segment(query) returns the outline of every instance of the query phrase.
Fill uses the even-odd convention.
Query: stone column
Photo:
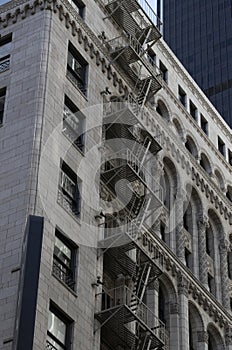
[[[199,252],[199,276],[200,280],[204,286],[208,289],[208,272],[207,261],[206,242],[206,230],[208,226],[209,228],[208,218],[204,216],[201,220],[198,221],[198,232]]]
[[[169,345],[168,349],[171,350],[175,350],[180,348],[179,329],[179,304],[177,303],[170,303],[169,306],[170,322],[169,323]]]
[[[183,227],[184,207],[184,201],[186,200],[187,196],[185,191],[178,191],[176,196],[175,207],[175,224],[177,241],[176,244],[176,249],[177,255],[181,261],[185,264],[186,263],[185,258],[185,237],[183,231]]]
[[[229,246],[228,242],[223,238],[220,242],[219,248],[220,258],[221,281],[221,282],[222,302],[223,306],[228,309],[230,308],[229,286],[228,267],[228,260],[227,253],[228,255]]]
[[[178,285],[179,305],[179,331],[180,329],[179,335],[180,339],[179,346],[178,350],[189,350],[189,318],[188,297],[188,281],[184,276],[180,275],[178,277]]]
[[[202,332],[198,332],[197,335],[198,344],[197,349],[200,350],[208,350],[208,333],[205,331],[200,331]]]

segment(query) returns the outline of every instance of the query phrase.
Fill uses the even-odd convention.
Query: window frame
[[[187,95],[186,93],[180,85],[178,85],[178,99],[182,105],[186,108],[187,106]]]
[[[70,350],[71,339],[72,335],[72,328],[73,320],[69,317],[58,307],[52,302],[50,302],[49,313],[53,314],[58,319],[65,324],[66,328],[65,333],[65,341],[63,344],[49,329],[49,315],[48,318],[47,334],[46,341],[46,349],[53,350],[57,348],[49,341],[48,337],[49,338],[55,342],[58,346],[64,350]]]
[[[69,213],[75,217],[80,219],[81,211],[81,181],[76,174],[68,165],[62,158],[60,161],[58,192],[58,202],[62,207],[64,209]],[[72,193],[73,190],[76,193]],[[65,200],[65,205],[63,204]],[[70,185],[70,188],[67,187]]]
[[[76,287],[77,273],[77,264],[78,250],[78,246],[65,235],[60,229],[56,228],[55,233],[55,239],[53,253],[53,259],[52,274],[57,278],[64,284],[73,291],[75,291]],[[69,266],[57,255],[56,250],[56,238],[58,238],[61,243],[70,250],[70,266]],[[64,273],[65,268],[68,272],[69,278],[70,278],[70,282],[66,280],[65,271]],[[59,264],[59,266],[55,265],[55,263]],[[64,278],[60,276],[65,276],[65,278]],[[63,272],[62,268],[64,268]],[[57,270],[58,268],[58,272],[57,274]]]
[[[6,95],[6,87],[5,87],[1,89],[0,90],[0,128],[3,124],[4,116],[5,107]],[[2,110],[1,107],[1,106],[3,106]]]
[[[78,90],[86,97],[87,97],[88,85],[88,67],[89,67],[88,63],[83,57],[80,53],[70,41],[68,47],[67,64],[67,68],[66,73],[67,77]],[[75,65],[77,65],[76,69]]]
[[[68,0],[68,1],[73,8],[76,9],[76,8],[78,9],[78,13],[80,17],[84,20],[85,18],[86,7],[84,3],[80,0]]]
[[[225,143],[221,138],[219,135],[217,139],[218,141],[218,150],[222,155],[224,158],[226,154],[226,147]]]
[[[85,126],[86,122],[85,117],[78,108],[66,94],[64,98],[63,117],[63,129],[62,131],[64,134],[81,153],[84,154],[85,150]],[[75,122],[77,126],[76,130],[75,128]]]
[[[206,135],[208,136],[209,134],[209,124],[206,118],[201,114],[200,117],[200,124],[201,128]]]

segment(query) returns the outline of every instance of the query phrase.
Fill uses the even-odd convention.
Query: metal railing
[[[102,305],[101,311],[103,311],[115,308],[122,306],[127,306],[128,309],[138,318],[140,322],[144,324],[149,328],[151,333],[158,338],[164,343],[166,337],[165,326],[163,322],[139,299],[127,286],[121,286],[116,288],[96,294],[96,297]],[[121,322],[120,318],[117,322]]]
[[[59,350],[47,340],[46,342],[46,346],[45,349],[48,350]]]
[[[79,89],[86,97],[87,93],[87,89],[83,83],[76,77],[72,71],[67,70],[67,73],[66,74],[68,79],[73,83],[75,87]]]
[[[162,28],[162,23],[160,19],[156,13],[154,11],[150,5],[147,1],[148,0],[131,0],[132,2],[137,3],[140,7],[140,8],[146,16],[148,20],[158,28],[158,30],[161,30]],[[116,2],[115,0],[104,0],[105,5],[109,5]],[[123,0],[122,3],[127,1],[129,0]],[[143,17],[141,14],[141,18]]]
[[[116,51],[122,49],[126,47],[131,47],[147,69],[149,70],[154,77],[163,77],[163,74],[152,58],[147,52],[136,38],[131,35],[126,36],[120,36],[108,41],[108,43],[113,51]]]
[[[75,201],[68,196],[64,194],[61,188],[59,188],[58,191],[58,198],[57,200],[58,202],[67,212],[76,217],[79,217],[80,215],[79,205],[78,205],[77,201]]]
[[[117,152],[114,152],[110,158],[108,154],[105,160],[103,155],[103,162],[105,162],[109,161],[111,165],[111,167],[113,167],[117,168],[125,165],[126,164],[130,167],[147,187],[162,203],[163,199],[163,193],[162,188],[160,185],[154,178],[148,170],[144,165],[141,165],[141,159],[137,158],[135,154],[130,150],[128,149],[124,149],[126,150],[121,150]]]
[[[53,258],[53,274],[59,279],[72,289],[74,288],[75,282],[73,276],[73,272],[69,269],[60,263],[59,259],[54,255]]]
[[[10,64],[10,58],[9,58],[4,59],[6,60],[0,61],[0,73],[7,70],[8,68],[9,70]]]

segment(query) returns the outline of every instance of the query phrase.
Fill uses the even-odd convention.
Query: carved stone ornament
[[[197,332],[197,334],[198,342],[205,343],[209,344],[208,343],[208,333],[205,331],[200,331],[202,332]]]

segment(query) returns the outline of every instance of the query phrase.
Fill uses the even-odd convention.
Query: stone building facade
[[[0,290],[0,349],[35,350],[49,349],[138,350],[162,349],[179,350],[232,350],[232,320],[231,316],[232,294],[232,136],[229,128],[169,48],[161,38],[162,24],[146,1],[70,0],[12,0],[0,7],[0,161],[0,213],[1,217]]]

